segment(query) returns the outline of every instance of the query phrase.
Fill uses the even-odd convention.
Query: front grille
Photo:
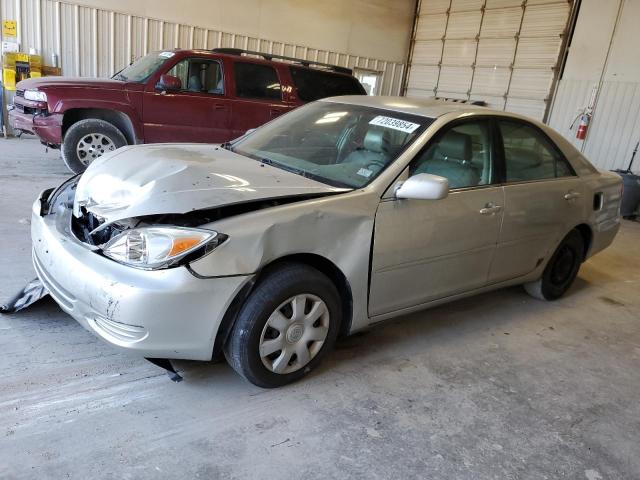
[[[24,97],[24,90],[16,90],[15,95],[17,97]]]

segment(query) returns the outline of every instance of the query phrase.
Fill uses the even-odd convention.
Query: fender
[[[63,114],[70,110],[77,109],[88,110],[99,109],[117,112],[126,115],[131,123],[135,137],[135,143],[143,143],[144,135],[143,137],[142,121],[138,113],[134,107],[123,98],[123,101],[113,100],[92,100],[89,104],[85,98],[61,98],[56,103],[51,113],[56,114]]]

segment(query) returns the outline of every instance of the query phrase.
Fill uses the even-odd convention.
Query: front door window
[[[224,84],[222,72],[220,65],[217,61],[212,61],[201,59],[192,58],[183,60],[178,63],[166,73],[180,79],[183,91],[224,95]]]
[[[457,125],[441,133],[430,144],[412,163],[409,174],[427,173],[444,177],[449,180],[450,189],[473,187],[492,183],[493,168],[491,128],[489,122],[482,121],[472,121]]]

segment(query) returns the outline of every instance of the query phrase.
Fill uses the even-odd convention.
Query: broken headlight
[[[125,231],[111,239],[103,248],[104,255],[120,263],[143,269],[159,269],[178,265],[205,255],[225,241],[228,237],[223,234],[210,230],[179,227],[155,226],[130,229]]]

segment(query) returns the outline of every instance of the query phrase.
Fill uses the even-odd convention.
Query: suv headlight
[[[191,260],[202,257],[224,242],[228,237],[223,234],[210,230],[179,227],[157,226],[159,227],[146,227],[127,230],[113,238],[103,246],[103,254],[116,261],[133,267],[150,270],[177,266],[187,257]]]
[[[36,90],[26,90],[24,93],[24,97],[25,99],[30,101],[47,102],[47,98],[46,93]]]

